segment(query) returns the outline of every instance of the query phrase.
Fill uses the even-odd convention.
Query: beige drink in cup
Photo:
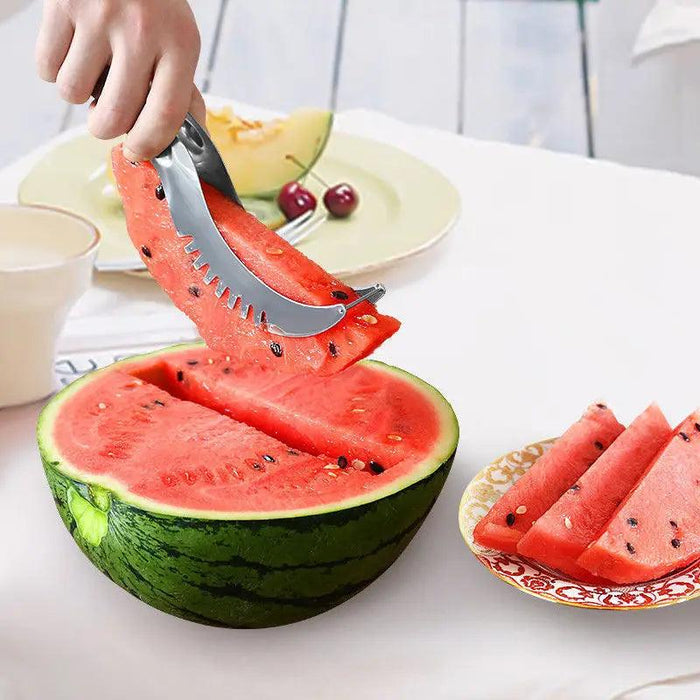
[[[0,408],[34,401],[47,396],[54,390],[54,362],[57,340],[71,307],[90,285],[92,270],[99,240],[99,233],[90,223],[69,213],[48,208],[0,205]]]

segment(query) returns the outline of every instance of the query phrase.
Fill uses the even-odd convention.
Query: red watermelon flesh
[[[600,533],[622,501],[644,473],[656,455],[672,436],[672,430],[657,404],[652,404],[628,427],[580,478],[576,483],[572,485],[546,513],[540,517],[520,541],[517,548],[520,554],[556,569],[578,580],[591,583],[604,582],[575,562],[585,549]]]
[[[363,363],[352,371],[365,373],[363,381],[385,395],[403,396],[400,403],[383,409],[394,414],[393,424],[401,423],[401,411],[417,409],[419,415],[430,419],[418,425],[407,418],[403,429],[420,431],[419,439],[405,433],[407,445],[421,445],[416,452],[405,451],[379,468],[368,463],[339,462],[336,455],[304,451],[293,441],[285,443],[264,432],[264,420],[259,429],[189,400],[182,400],[162,388],[164,382],[162,358],[169,354],[174,364],[185,364],[202,348],[194,347],[126,361],[90,376],[66,390],[69,396],[56,407],[61,413],[52,419],[54,447],[63,457],[62,469],[69,474],[73,463],[84,479],[86,474],[116,493],[123,493],[167,512],[220,512],[254,518],[256,513],[281,513],[284,517],[373,500],[412,484],[449,459],[455,447],[456,425],[454,415],[437,391],[400,370],[372,362]],[[306,397],[298,395],[295,415],[287,414],[290,422],[306,421]],[[321,432],[343,416],[338,413],[325,417],[319,416],[314,430]],[[351,446],[338,444],[338,452],[351,454]],[[235,383],[234,373],[223,375]],[[345,436],[352,439],[351,428]]]
[[[482,546],[516,554],[518,542],[538,518],[553,505],[565,490],[575,483],[624,429],[607,406],[599,403],[589,407],[584,416],[567,430],[555,443],[493,506],[477,525],[474,531],[474,540]]]
[[[113,150],[113,169],[123,203],[129,235],[151,273],[177,306],[190,317],[209,346],[237,358],[296,373],[306,372],[327,375],[338,372],[369,354],[398,330],[400,324],[396,319],[379,313],[371,303],[364,302],[351,309],[340,323],[320,335],[306,338],[290,338],[272,334],[264,327],[255,327],[251,313],[248,319],[240,319],[239,302],[233,310],[227,308],[227,293],[220,299],[215,296],[216,282],[206,286],[203,280],[206,269],[194,270],[192,263],[197,254],[187,254],[184,250],[185,240],[176,235],[166,201],[158,199],[155,194],[159,181],[156,171],[149,163],[133,164],[124,158],[121,147]],[[210,211],[223,237],[247,267],[274,289],[294,300],[314,305],[348,303],[358,298],[353,289],[337,280],[241,208],[204,183],[203,188]]]
[[[439,418],[430,404],[418,400],[413,386],[407,382],[378,383],[374,372],[360,362],[338,375],[322,377],[275,372],[267,366],[237,364],[231,358],[201,347],[184,354],[164,357],[156,381],[177,397],[203,405],[257,428],[282,441],[314,454],[325,454],[352,464],[357,461],[385,468],[394,466],[411,456],[418,457],[430,449],[431,437],[439,428]],[[304,413],[299,412],[299,405],[305,406]]]
[[[700,517],[700,411],[696,411],[682,423],[643,477],[615,513],[598,539],[590,545],[578,559],[578,564],[595,575],[602,576],[620,584],[631,584],[659,578],[700,558],[700,537],[697,526]]]

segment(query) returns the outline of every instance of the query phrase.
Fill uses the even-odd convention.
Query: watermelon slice
[[[339,604],[372,582],[398,557],[419,528],[442,488],[453,458],[458,436],[457,421],[448,403],[435,389],[399,369],[367,361],[331,379],[336,402],[320,412],[315,404],[321,390],[298,391],[277,410],[268,397],[255,403],[255,377],[248,366],[242,372],[254,406],[246,423],[228,417],[224,383],[238,383],[236,365],[220,357],[209,366],[212,353],[199,345],[179,347],[120,362],[70,385],[47,405],[39,419],[38,440],[46,474],[62,519],[85,554],[117,584],[161,610],[202,623],[240,627],[276,625],[303,619]],[[166,391],[172,367],[177,386],[197,388],[189,374],[205,364],[218,372],[217,411],[200,404]],[[359,386],[386,401],[361,403],[376,420],[357,422],[351,395]],[[260,368],[261,395],[271,383],[268,370]],[[273,434],[284,421],[291,424],[283,442]],[[347,458],[354,454],[381,455],[382,462]],[[401,434],[401,442],[385,436],[387,426]],[[231,391],[233,404],[243,400]]]
[[[227,296],[216,298],[214,284],[206,285],[203,280],[205,270],[194,270],[192,263],[194,254],[185,253],[183,240],[176,235],[166,201],[155,196],[159,180],[153,167],[148,163],[134,164],[124,158],[120,146],[113,151],[113,169],[123,204],[129,235],[151,273],[177,306],[193,320],[207,344],[238,359],[270,366],[287,372],[329,375],[340,371],[369,354],[398,330],[400,324],[396,319],[378,313],[372,304],[364,302],[352,308],[341,322],[321,335],[305,338],[289,338],[272,334],[263,326],[256,328],[251,318],[241,320],[238,306],[232,310],[227,307]],[[247,212],[206,184],[203,188],[210,211],[224,238],[248,268],[275,290],[296,301],[317,305],[352,302],[357,296],[352,288],[335,279]]]
[[[652,404],[629,426],[580,478],[559,499],[546,513],[539,518],[518,544],[517,551],[522,555],[559,570],[576,579],[591,583],[603,582],[575,562],[590,543],[598,536],[617,508],[649,466],[655,456],[671,437],[672,430],[657,404]]]
[[[578,564],[593,574],[607,578],[619,584],[637,583],[659,578],[700,558],[700,538],[697,525],[700,520],[700,501],[697,496],[700,480],[700,411],[695,411],[674,432],[673,436],[646,473],[615,513],[602,534],[578,559]]]
[[[556,442],[493,506],[477,525],[474,531],[474,539],[479,545],[516,554],[518,542],[544,512],[550,508],[566,489],[576,482],[589,467],[624,429],[605,404],[595,404],[590,407],[581,419],[568,429]]]

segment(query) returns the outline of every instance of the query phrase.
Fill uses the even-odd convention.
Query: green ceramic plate
[[[351,217],[345,220],[326,220],[298,246],[301,250],[335,276],[347,276],[378,268],[426,249],[449,231],[459,214],[460,204],[459,193],[441,173],[399,149],[363,138],[335,132],[314,170],[329,183],[349,182],[359,191],[360,205]],[[127,235],[120,201],[107,176],[106,163],[112,143],[99,141],[86,134],[78,134],[72,139],[58,145],[33,167],[18,189],[21,203],[51,205],[79,214],[93,222],[102,233],[102,243],[96,268],[105,271],[126,271],[143,270],[143,265]],[[282,224],[283,219],[275,203],[263,200],[249,200],[245,205],[273,229]],[[306,182],[319,198],[319,214],[323,212],[322,191],[314,182]]]

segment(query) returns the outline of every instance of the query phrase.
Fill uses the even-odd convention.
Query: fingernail
[[[125,145],[123,148],[123,154],[126,159],[133,163],[140,162],[141,158],[140,158],[129,149]]]

